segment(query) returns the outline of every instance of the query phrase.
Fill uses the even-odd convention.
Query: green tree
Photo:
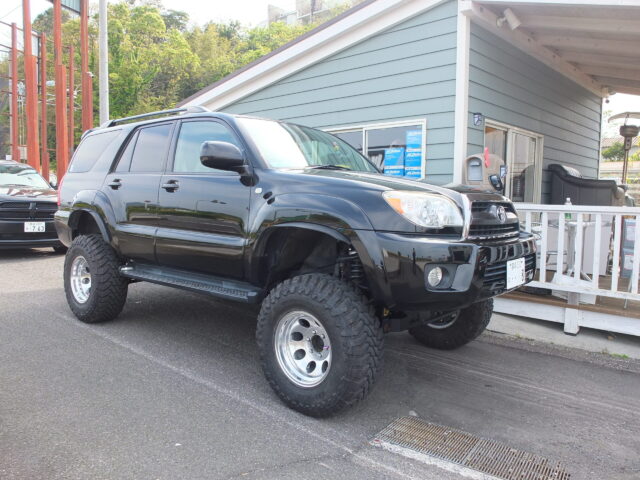
[[[110,100],[112,117],[120,117],[170,107],[180,100],[181,83],[199,64],[199,60],[189,46],[181,32],[176,29],[167,30],[159,8],[149,5],[132,6],[128,3],[123,2],[109,5]]]
[[[622,142],[614,142],[611,146],[603,150],[602,155],[605,161],[623,161],[625,153],[624,150],[624,146]]]

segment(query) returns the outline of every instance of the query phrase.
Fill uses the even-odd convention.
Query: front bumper
[[[62,246],[56,231],[53,220],[45,220],[38,219],[34,220],[0,220],[0,249],[52,247]],[[25,221],[45,222],[45,232],[24,232],[24,225]]]
[[[387,308],[406,311],[417,310],[442,311],[455,310],[510,291],[506,287],[506,263],[511,260],[525,257],[526,282],[532,281],[536,267],[536,249],[534,235],[522,232],[517,238],[503,241],[485,242],[459,241],[405,234],[376,232],[375,237],[382,254],[383,268],[378,270],[381,274],[374,281],[384,283],[375,286],[377,291],[385,292]],[[425,273],[434,265],[444,265],[451,273],[451,277],[445,289],[434,289],[427,286]]]

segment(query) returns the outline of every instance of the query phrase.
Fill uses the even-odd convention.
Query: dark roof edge
[[[190,101],[222,84],[268,59],[323,30],[347,17],[365,7],[375,2],[377,0],[365,0],[365,1],[347,10],[341,14],[305,33],[267,54],[246,65],[208,86],[198,91],[177,103],[176,106],[181,107]]]

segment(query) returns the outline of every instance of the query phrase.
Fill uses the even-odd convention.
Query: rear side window
[[[144,128],[139,131],[133,154],[131,161],[130,172],[158,172],[162,171],[163,163],[166,153],[170,135],[172,124],[163,124]]]
[[[80,173],[90,171],[100,156],[121,132],[118,130],[90,135],[86,137],[82,141],[75,152],[69,171],[73,173]]]

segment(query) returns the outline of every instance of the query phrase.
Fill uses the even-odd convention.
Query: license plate
[[[24,225],[24,232],[31,233],[38,233],[45,232],[45,222],[25,222]]]
[[[525,275],[525,258],[520,258],[514,260],[508,261],[506,265],[507,267],[507,276],[506,285],[507,289],[511,289],[516,287],[525,283],[526,280]]]

